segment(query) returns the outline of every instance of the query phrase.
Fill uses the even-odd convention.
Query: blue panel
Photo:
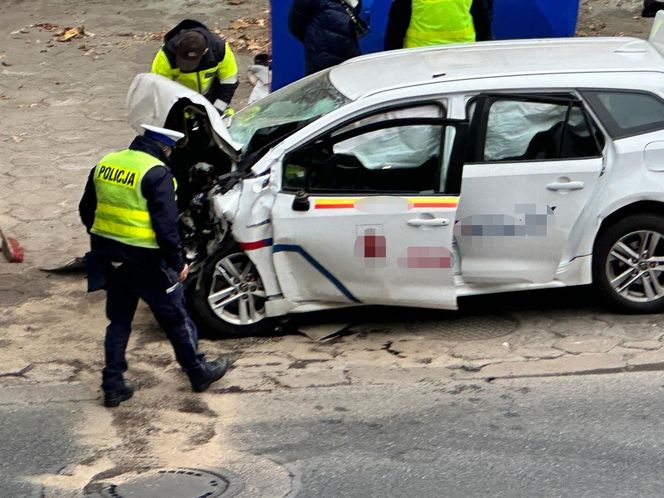
[[[493,26],[496,39],[545,38],[574,36],[577,22],[579,6],[579,0],[494,0],[494,22]]]

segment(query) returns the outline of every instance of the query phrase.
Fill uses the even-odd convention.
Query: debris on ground
[[[23,367],[18,369],[4,371],[0,371],[0,377],[22,377],[34,368],[34,365],[30,363]]]
[[[51,273],[81,273],[85,272],[86,268],[85,261],[85,257],[75,257],[65,262],[56,264],[52,266],[43,266],[39,268],[41,271]]]
[[[24,258],[24,252],[16,239],[10,237],[6,237],[0,229],[0,241],[2,249],[2,253],[9,262],[14,263],[19,263],[23,262]]]
[[[334,339],[346,331],[352,324],[347,323],[343,324],[337,323],[320,323],[316,324],[298,325],[298,331],[310,339],[319,342]]]

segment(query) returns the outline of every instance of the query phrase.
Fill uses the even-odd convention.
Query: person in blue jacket
[[[190,269],[184,257],[178,229],[178,213],[175,196],[175,183],[168,165],[171,152],[177,140],[185,136],[180,132],[142,124],[145,132],[134,139],[128,149],[108,154],[91,170],[79,208],[80,217],[91,238],[91,250],[85,257],[88,273],[88,291],[107,289],[106,312],[109,322],[105,338],[105,366],[102,372],[102,385],[105,407],[114,407],[133,396],[134,388],[122,377],[127,369],[125,352],[131,331],[131,325],[140,298],[147,303],[172,344],[178,362],[189,378],[193,391],[202,392],[225,374],[229,366],[227,358],[209,362],[199,351],[197,330],[186,309],[183,284]]]
[[[290,32],[304,44],[305,54],[305,73],[308,75],[335,65],[361,54],[358,39],[365,26],[359,15],[361,9],[360,0],[294,0],[289,13],[288,23]]]

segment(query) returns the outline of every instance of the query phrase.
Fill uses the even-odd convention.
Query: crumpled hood
[[[128,121],[137,132],[142,132],[141,124],[164,127],[168,114],[175,103],[181,99],[188,99],[191,103],[204,107],[216,136],[217,141],[224,151],[236,159],[242,149],[242,144],[233,140],[217,109],[201,94],[163,76],[150,73],[143,73],[136,76],[130,86],[127,96],[126,103],[128,110]]]

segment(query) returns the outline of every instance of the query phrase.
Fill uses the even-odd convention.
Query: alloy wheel
[[[248,325],[256,323],[266,318],[265,307],[266,296],[262,282],[254,265],[244,252],[239,252],[227,255],[220,259],[216,264],[207,300],[212,311],[221,319],[233,325]]]
[[[664,297],[664,235],[658,232],[649,230],[642,230],[629,233],[618,240],[612,247],[607,258],[605,268],[607,279],[616,294],[629,301],[644,303],[655,301]]]

